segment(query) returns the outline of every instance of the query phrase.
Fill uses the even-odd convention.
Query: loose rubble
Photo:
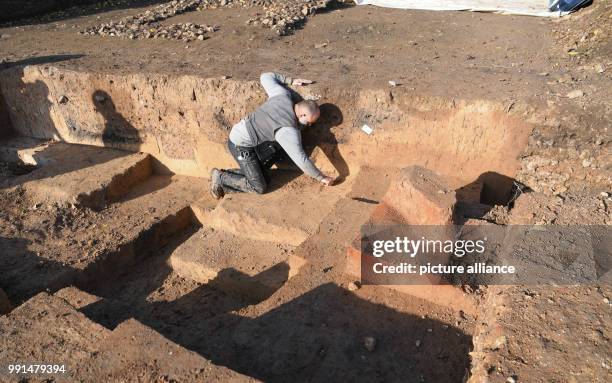
[[[218,26],[212,26],[189,23],[180,23],[169,25],[161,25],[160,22],[177,15],[198,9],[216,8],[222,4],[228,4],[229,0],[174,0],[160,5],[135,16],[129,16],[122,19],[117,22],[113,21],[89,28],[79,33],[86,35],[94,35],[126,38],[131,39],[161,38],[187,41],[196,40],[203,40],[207,38],[204,34],[218,30]]]
[[[174,16],[197,10],[213,9],[225,7],[247,7],[262,6],[266,12],[262,15],[258,15],[248,20],[247,24],[255,26],[263,26],[271,29],[280,35],[285,35],[290,33],[298,26],[304,23],[307,17],[319,10],[327,7],[331,0],[300,0],[296,1],[280,0],[175,0],[160,5],[137,15],[126,17],[118,21],[112,21],[91,27],[78,33],[85,35],[94,35],[135,39],[162,38],[186,41],[207,39],[206,33],[218,30],[218,26],[201,25],[190,23],[181,23],[169,25],[162,25],[161,22]]]
[[[274,1],[268,0],[256,1],[265,8],[265,13],[252,18],[247,21],[248,25],[268,27],[281,36],[289,34],[305,22],[306,18],[320,10],[328,7],[332,1],[328,0],[280,0]],[[241,3],[252,3],[252,1],[240,0]]]
[[[375,350],[376,346],[376,339],[373,337],[369,336],[364,338],[364,346],[367,351],[372,352]]]

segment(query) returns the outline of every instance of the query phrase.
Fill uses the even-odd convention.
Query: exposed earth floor
[[[214,6],[189,11],[125,32],[134,36],[110,36],[118,21],[165,5],[163,1],[110,1],[0,25],[0,381],[44,381],[182,381],[607,382],[612,376],[610,262],[599,265],[605,271],[600,281],[578,286],[428,286],[424,288],[362,285],[351,261],[362,225],[397,222],[444,225],[598,225],[608,230],[612,221],[612,2],[601,0],[561,20],[479,13],[394,10],[332,2],[314,12],[284,1],[203,1]],[[208,170],[231,162],[223,147],[229,127],[264,98],[256,80],[267,70],[316,81],[314,85],[294,89],[325,104],[322,120],[303,138],[308,152],[323,170],[340,178],[337,185],[326,188],[286,165],[273,170],[268,194],[230,194],[218,202],[209,196]],[[66,364],[66,374],[9,375],[7,365],[27,363]],[[280,8],[301,15],[293,28],[284,31],[260,25]],[[204,28],[192,37],[155,38],[151,35],[180,24],[187,31]],[[360,130],[364,122],[375,129],[371,136]]]

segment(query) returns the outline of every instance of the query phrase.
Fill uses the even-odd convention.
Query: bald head
[[[320,111],[319,107],[315,101],[311,100],[303,100],[295,105],[295,112],[298,119],[302,125],[308,126],[314,124],[320,116]]]

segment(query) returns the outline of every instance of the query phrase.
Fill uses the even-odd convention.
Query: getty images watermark
[[[490,284],[565,285],[595,283],[611,283],[610,269],[612,265],[612,231],[609,226],[513,226],[483,225],[453,226],[370,225],[362,227],[361,244],[353,244],[353,250],[349,252],[349,262],[359,265],[363,284]]]

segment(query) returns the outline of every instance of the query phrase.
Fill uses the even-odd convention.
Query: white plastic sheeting
[[[489,12],[524,15],[547,17],[557,17],[564,14],[557,11],[549,11],[548,6],[548,1],[544,0],[510,0],[504,1],[496,0],[354,0],[359,5],[372,5],[393,8],[409,9],[432,10],[444,10]]]

